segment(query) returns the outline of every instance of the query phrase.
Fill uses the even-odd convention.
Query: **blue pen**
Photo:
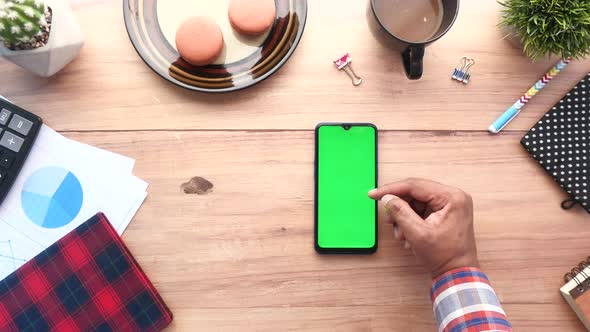
[[[538,93],[556,76],[572,61],[571,57],[566,59],[563,59],[557,64],[547,73],[524,95],[513,105],[502,114],[488,129],[489,133],[497,134],[520,113],[521,109]]]
[[[495,134],[499,133],[500,131],[519,114],[522,108],[522,107],[519,108],[516,104],[512,106],[501,115],[488,129],[489,132]]]

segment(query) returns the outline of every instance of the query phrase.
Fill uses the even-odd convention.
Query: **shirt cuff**
[[[439,327],[439,331],[450,332],[477,331],[512,331],[512,328],[491,285],[487,276],[478,268],[467,267],[452,270],[434,279],[431,291],[431,297],[435,317]]]

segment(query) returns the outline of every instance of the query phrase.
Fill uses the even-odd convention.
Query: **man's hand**
[[[416,256],[431,272],[432,276],[436,277],[455,268],[466,267],[479,267],[473,227],[473,202],[470,196],[461,190],[424,179],[410,179],[403,181],[389,184],[369,192],[369,196],[376,200],[380,200],[385,207],[389,222],[394,224],[394,231],[396,239],[404,241],[407,249],[411,248]]]

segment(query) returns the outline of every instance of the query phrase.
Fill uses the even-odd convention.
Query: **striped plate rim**
[[[219,65],[212,65],[201,67],[195,67],[188,64],[181,59],[174,47],[169,44],[158,24],[157,11],[157,0],[123,0],[125,22],[129,37],[136,51],[147,65],[160,76],[177,85],[190,90],[205,92],[227,92],[240,90],[254,85],[268,78],[282,67],[294,52],[303,34],[307,13],[307,0],[275,0],[277,4],[277,18],[268,36],[261,46],[253,53],[247,57],[235,62]]]

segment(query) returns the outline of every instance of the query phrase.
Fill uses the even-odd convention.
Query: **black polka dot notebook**
[[[579,204],[590,214],[590,202],[589,198],[590,184],[589,176],[590,142],[590,74],[587,74],[567,95],[539,120],[537,124],[524,136],[521,143],[533,157],[555,180],[571,197],[562,203],[563,209],[569,209]]]

